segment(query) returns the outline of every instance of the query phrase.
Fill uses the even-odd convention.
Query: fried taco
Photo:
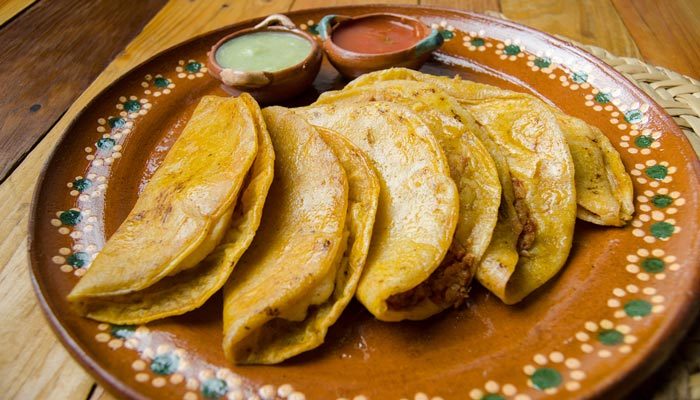
[[[136,324],[186,312],[198,307],[223,286],[238,259],[250,243],[259,223],[262,207],[272,178],[274,153],[257,103],[247,94],[237,99],[206,96],[201,100],[183,131],[151,179],[145,186],[133,209],[97,256],[86,274],[67,297],[88,317],[117,324]]]
[[[515,210],[523,227],[516,244],[519,257],[515,268],[509,271],[501,265],[482,262],[477,271],[478,280],[507,304],[516,303],[546,282],[562,268],[568,256],[572,241],[576,212],[576,194],[574,178],[574,164],[564,137],[554,116],[542,105],[517,99],[482,101],[469,109],[498,146],[504,150],[511,174],[515,199]]]
[[[371,175],[351,149],[327,144],[316,129],[299,116],[284,108],[270,106],[263,113],[276,152],[275,175],[264,211],[260,228],[247,252],[243,256],[224,289],[224,353],[228,359],[241,364],[270,364],[279,362],[322,343],[326,330],[337,318],[351,297],[354,290],[351,273],[358,274],[368,245],[377,193]],[[346,176],[344,165],[350,171]]]
[[[614,148],[608,138],[597,127],[592,126],[577,118],[559,112],[555,114],[567,140],[574,161],[577,198],[578,208],[577,215],[580,219],[600,225],[615,226],[623,226],[631,219],[634,212],[632,182],[624,167],[620,155]]]

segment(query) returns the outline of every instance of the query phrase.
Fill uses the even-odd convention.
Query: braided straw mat
[[[700,81],[665,68],[648,64],[635,58],[617,56],[600,47],[578,43],[564,36],[556,35],[559,39],[573,44],[589,52],[614,68],[656,101],[674,120],[689,140],[698,157],[700,157]],[[700,400],[700,317],[698,317],[686,336],[667,362],[644,383],[629,396],[629,400],[645,399],[660,400]],[[486,12],[487,15],[508,20],[503,14],[496,12]]]

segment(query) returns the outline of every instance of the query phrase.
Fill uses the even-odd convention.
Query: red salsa
[[[421,40],[420,33],[413,25],[402,22],[397,18],[390,18],[377,16],[358,19],[341,25],[332,33],[332,41],[338,46],[346,50],[358,53],[373,54],[389,53],[407,49],[411,47]]]

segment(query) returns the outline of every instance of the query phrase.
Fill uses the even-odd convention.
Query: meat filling
[[[432,273],[428,279],[417,286],[407,291],[390,296],[387,300],[388,307],[393,310],[402,310],[415,306],[427,298],[441,307],[458,307],[464,304],[468,296],[469,286],[474,274],[474,256],[451,248],[446,257],[438,268]],[[518,251],[526,251],[533,246],[537,231],[535,220],[531,217],[529,208],[525,200],[527,191],[522,181],[512,178],[514,193],[514,206],[518,219],[522,225],[522,230],[518,239],[517,247]]]
[[[393,310],[401,310],[415,306],[427,298],[436,304],[444,308],[461,306],[465,303],[468,296],[469,286],[473,276],[474,256],[463,252],[456,252],[451,249],[439,267],[423,282],[410,290],[390,296],[387,300],[388,307]]]
[[[518,239],[517,248],[519,250],[528,250],[533,246],[536,236],[536,227],[535,222],[531,217],[529,208],[525,201],[527,191],[522,181],[512,178],[515,199],[514,204],[515,210],[522,225],[522,230]]]

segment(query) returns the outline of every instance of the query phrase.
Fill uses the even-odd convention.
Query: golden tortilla
[[[269,107],[263,113],[276,154],[275,175],[265,207],[260,228],[251,246],[242,257],[224,289],[224,352],[227,358],[237,363],[276,363],[304,349],[305,343],[290,343],[296,336],[283,334],[281,327],[301,325],[289,321],[305,321],[310,307],[326,304],[334,291],[336,277],[347,242],[345,230],[348,205],[348,180],[340,162],[315,129],[300,117],[282,107]]]
[[[333,130],[344,136],[363,151],[372,162],[380,181],[380,195],[372,242],[366,265],[357,290],[357,297],[374,316],[381,320],[423,319],[443,309],[427,298],[406,308],[392,309],[386,302],[391,296],[411,290],[427,280],[441,263],[452,240],[458,218],[459,203],[457,189],[449,174],[449,167],[440,146],[430,130],[412,110],[407,107],[387,102],[374,102],[365,104],[324,105],[294,110],[314,124]]]
[[[513,182],[516,210],[523,226],[517,245],[519,256],[518,263],[506,281],[500,265],[481,265],[477,273],[480,282],[495,293],[507,304],[515,303],[543,284],[561,269],[569,254],[576,215],[576,195],[574,179],[574,166],[567,144],[554,116],[543,106],[535,102],[528,102],[520,99],[485,101],[471,107],[470,110],[499,146],[505,150]]]
[[[235,262],[230,256],[224,264],[200,263],[216,246],[227,232],[241,188],[253,162],[259,160],[250,176],[245,195],[261,205],[238,207],[240,229],[251,223],[249,213],[259,213],[270,180],[269,165],[274,156],[269,146],[257,103],[246,94],[237,99],[206,96],[200,102],[187,125],[139,197],[133,209],[94,260],[89,270],[68,296],[69,300],[78,304],[82,312],[91,318],[112,323],[142,323],[166,316],[180,314],[199,306],[223,285]],[[248,236],[254,235],[254,227],[249,227]],[[259,145],[262,150],[257,158]]]
[[[580,219],[600,225],[615,226],[623,226],[631,219],[634,212],[632,182],[624,167],[619,153],[615,150],[607,137],[596,127],[590,125],[579,119],[557,112],[555,114],[567,140],[574,161],[578,208],[577,215]]]
[[[294,321],[278,319],[268,323],[261,331],[251,355],[244,362],[276,363],[317,347],[323,343],[329,327],[334,324],[350,301],[354,296],[365,262],[369,248],[379,195],[379,181],[371,165],[362,152],[346,139],[334,132],[317,127],[323,139],[334,152],[346,173],[348,180],[348,207],[345,225],[347,236],[347,247],[335,274],[335,286],[332,294],[326,301],[309,311],[307,316],[301,321]]]
[[[274,174],[274,151],[260,111],[251,98],[244,96],[243,101],[250,102],[258,127],[258,150],[255,160],[247,177],[225,237],[210,255],[193,268],[163,279],[152,286],[141,291],[119,296],[113,296],[102,299],[92,299],[87,308],[89,318],[121,324],[140,324],[169,316],[182,314],[199,307],[225,284],[235,265],[252,241],[260,222],[263,206]]]

